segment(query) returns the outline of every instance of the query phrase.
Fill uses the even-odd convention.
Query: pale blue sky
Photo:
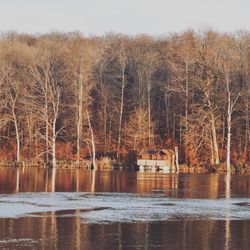
[[[146,33],[154,35],[163,34],[169,32],[178,32],[190,28],[197,30],[205,28],[212,28],[219,31],[225,31],[229,32],[244,29],[250,30],[250,0],[0,0],[0,31],[4,31],[15,30],[19,32],[38,33],[42,33],[52,31],[79,31],[85,34],[103,34],[111,31],[116,32],[129,34]]]

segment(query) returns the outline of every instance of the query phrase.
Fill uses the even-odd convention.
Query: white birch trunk
[[[82,118],[83,110],[83,88],[82,77],[82,73],[81,73],[79,78],[78,89],[78,102],[77,107],[78,105],[77,116],[77,163],[79,163],[80,157],[80,145],[82,134],[82,124],[83,116]]]
[[[178,147],[175,147],[175,161],[176,169],[176,173],[179,173],[179,160]]]
[[[56,137],[55,124],[53,124],[52,139],[52,167],[55,168],[56,166]]]
[[[214,161],[216,165],[220,163],[219,156],[219,151],[218,147],[217,136],[215,124],[215,119],[214,114],[212,114],[211,119],[211,123],[212,137],[213,141]]]
[[[13,118],[14,118],[15,131],[16,135],[16,161],[19,162],[20,162],[20,140],[19,135],[18,124],[17,119],[15,113]]]
[[[231,138],[232,116],[234,108],[235,105],[240,95],[240,93],[236,96],[234,100],[232,100],[231,95],[232,91],[230,90],[229,81],[229,70],[227,69],[225,69],[225,75],[227,92],[228,96],[227,101],[228,106],[227,111],[227,150],[226,165],[227,173],[230,174],[231,172]]]
[[[48,78],[46,73],[45,87],[44,91],[45,99],[45,108],[44,106],[45,112],[45,135],[46,151],[46,164],[45,162],[46,166],[49,162],[49,121],[48,104]]]
[[[17,97],[12,95],[10,90],[10,95],[12,103],[11,104],[11,108],[12,116],[14,124],[15,129],[16,141],[16,161],[19,162],[20,160],[20,138],[19,134],[18,123],[15,109],[16,107],[16,103]]]
[[[122,124],[123,116],[124,102],[124,98],[125,82],[125,65],[122,65],[122,69],[121,82],[122,86],[121,97],[120,107],[119,122],[118,138],[117,149],[117,157],[118,159],[120,154],[121,140]]]
[[[231,161],[230,163],[231,157],[230,153],[231,149],[231,122],[232,108],[231,99],[231,95],[229,87],[229,80],[227,75],[226,77],[227,90],[228,96],[228,100],[227,121],[227,149],[226,166],[227,172],[228,174],[231,173]]]
[[[148,80],[148,89],[147,87],[148,93],[148,106],[147,104],[148,108],[148,145],[150,149],[151,143],[151,84],[149,78]]]
[[[207,100],[208,106],[210,110],[210,117],[211,131],[212,135],[213,147],[214,160],[213,160],[216,165],[220,163],[219,156],[219,151],[217,137],[215,117],[213,105],[212,105],[210,97],[210,90],[206,90],[205,93],[206,98]]]
[[[52,167],[55,168],[56,166],[56,142],[57,134],[56,127],[56,123],[58,116],[59,111],[60,97],[60,89],[56,89],[58,88],[56,87],[55,91],[54,95],[55,94],[53,101],[53,117],[52,134],[52,153]]]
[[[94,134],[92,126],[89,115],[88,111],[86,109],[86,115],[88,123],[88,124],[90,131],[91,137],[92,153],[92,159],[93,169],[95,170],[97,168],[96,163],[96,150],[95,145]]]

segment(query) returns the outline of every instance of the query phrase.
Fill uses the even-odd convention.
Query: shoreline
[[[179,173],[213,173],[226,174],[226,168],[224,163],[222,163],[217,166],[210,166],[208,167],[200,165],[196,166],[189,166],[186,164],[179,164]],[[0,161],[0,167],[3,168],[52,168],[54,167],[46,165],[43,161],[31,161],[33,160],[28,161],[23,161],[18,162],[12,161]],[[96,160],[97,166],[96,170],[134,170],[138,171],[139,167],[135,164],[129,166],[125,163],[120,162],[113,160],[108,161],[104,162],[101,160]],[[64,161],[66,160],[58,160],[55,169],[81,169],[92,170],[91,163],[89,160],[82,160],[78,162],[71,160]],[[232,165],[231,168],[231,174],[250,174],[250,164],[246,164],[242,166],[238,166]],[[163,172],[160,170],[155,171],[148,171],[151,172]],[[168,173],[177,173],[173,170]]]

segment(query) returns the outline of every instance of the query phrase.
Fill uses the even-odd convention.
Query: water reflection
[[[154,223],[125,223],[103,224],[85,224],[82,220],[79,209],[70,211],[73,216],[65,216],[61,211],[47,212],[38,217],[32,214],[28,217],[0,219],[0,248],[13,249],[130,249],[229,249],[249,249],[250,241],[250,220],[242,221],[234,221],[231,217],[231,209],[229,205],[225,211],[226,220],[216,220],[205,218],[201,220],[194,220],[186,218],[176,221],[169,221]],[[241,197],[250,197],[250,176],[236,176],[212,174],[175,174],[116,171],[89,171],[78,169],[63,169],[25,168],[0,168],[0,193],[43,192],[114,192],[149,194],[158,194],[169,197],[184,198],[215,199],[224,197],[230,202],[230,198]]]
[[[208,220],[196,221],[170,221],[163,223],[103,224],[104,225],[90,224],[82,224],[79,216],[67,217],[57,216],[57,212],[45,213],[43,218],[30,217],[15,219],[0,219],[0,248],[31,249],[128,249],[214,249],[249,249],[250,241],[249,235],[250,225],[250,221],[243,222],[235,221],[231,221],[231,244],[226,245],[221,238],[224,235],[225,221],[212,221]],[[79,213],[76,209],[75,214]]]
[[[52,172],[51,185],[51,192],[55,192],[56,178],[56,169],[54,168],[52,168]]]
[[[95,186],[96,174],[96,170],[91,171],[91,175],[90,173],[91,179],[91,192],[95,192]]]
[[[231,249],[230,248],[230,237],[231,235],[230,228],[231,224],[230,226],[231,207],[229,206],[226,212],[225,232],[225,250]],[[231,177],[230,173],[227,173],[225,179],[225,196],[227,200],[230,200],[231,196]]]
[[[19,184],[20,174],[20,170],[19,167],[16,171],[16,185],[15,192],[18,193],[19,191]]]
[[[169,197],[186,198],[205,198],[216,199],[222,197],[250,197],[250,176],[231,176],[229,181],[225,181],[225,175],[211,174],[173,174],[146,172],[107,171],[90,171],[78,169],[55,169],[33,168],[0,168],[0,193],[31,192],[125,192],[148,193],[161,193]]]

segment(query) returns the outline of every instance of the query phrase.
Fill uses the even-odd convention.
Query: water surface
[[[249,249],[250,243],[250,176],[230,176],[211,174],[172,174],[143,172],[109,171],[92,171],[70,169],[60,170],[55,170],[39,168],[21,168],[17,169],[9,168],[0,168],[0,248],[11,249],[195,249]]]

